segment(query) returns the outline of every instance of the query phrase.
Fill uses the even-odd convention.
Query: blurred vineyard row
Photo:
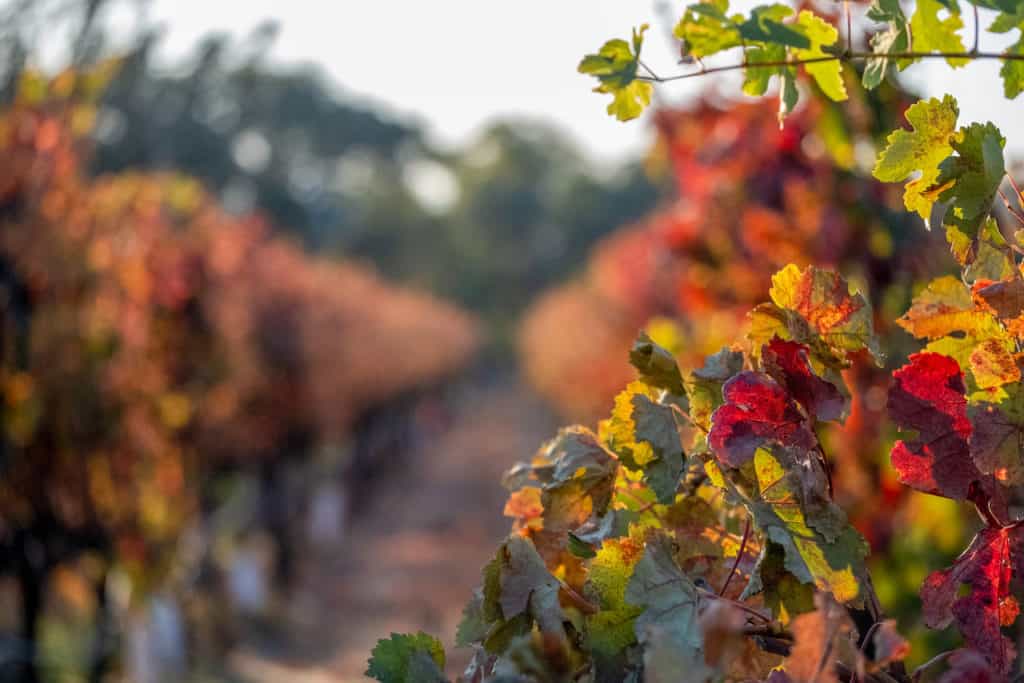
[[[9,577],[2,617],[19,635],[4,640],[2,679],[37,680],[38,644],[43,610],[61,585],[76,587],[88,622],[72,632],[90,634],[79,652],[59,651],[60,666],[100,679],[117,659],[119,622],[146,615],[152,595],[181,595],[210,614],[191,614],[190,634],[204,634],[215,624],[232,543],[255,528],[274,539],[274,574],[286,581],[293,569],[295,517],[318,483],[353,472],[353,459],[372,457],[402,435],[396,421],[373,431],[383,406],[415,413],[432,387],[469,363],[481,337],[472,317],[428,295],[389,285],[363,266],[312,257],[284,238],[274,236],[261,218],[230,215],[194,179],[173,173],[127,172],[92,177],[86,173],[98,95],[109,75],[101,68],[91,73],[68,71],[51,80],[29,73],[23,77],[15,103],[0,114],[0,335],[3,429],[0,450],[0,573]],[[256,493],[244,512],[232,511],[245,484]],[[291,491],[286,483],[297,471],[306,480]],[[206,591],[216,593],[205,605],[191,598]]]
[[[660,110],[653,115],[659,138],[647,164],[673,177],[677,196],[638,222],[623,227],[594,245],[582,275],[542,294],[524,316],[518,340],[524,371],[534,385],[565,417],[591,424],[611,411],[617,393],[636,377],[626,352],[640,328],[676,355],[683,367],[700,368],[705,358],[746,335],[758,340],[759,328],[772,329],[766,311],[747,312],[766,296],[772,274],[789,263],[835,269],[848,278],[872,301],[875,326],[889,355],[883,368],[864,358],[843,374],[854,398],[851,413],[845,424],[820,437],[837,459],[833,470],[836,499],[872,545],[873,575],[883,602],[918,641],[932,639],[921,651],[932,650],[948,636],[920,628],[917,589],[929,568],[949,561],[977,529],[976,515],[947,501],[913,494],[899,484],[888,462],[894,434],[885,412],[889,375],[918,347],[896,322],[925,283],[954,266],[944,240],[926,232],[915,217],[905,212],[899,192],[870,178],[881,136],[900,125],[902,113],[915,98],[891,86],[867,94],[848,73],[849,102],[840,108],[819,95],[779,127],[775,102],[721,102],[711,93],[692,107]]]

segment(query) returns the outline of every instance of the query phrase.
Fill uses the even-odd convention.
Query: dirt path
[[[425,443],[376,486],[352,525],[342,551],[325,554],[305,567],[301,584],[292,599],[293,622],[287,625],[290,646],[272,660],[242,651],[234,657],[233,666],[244,676],[255,681],[362,681],[368,655],[377,639],[395,632],[423,630],[440,636],[449,651],[449,672],[453,677],[464,664],[469,653],[452,650],[455,628],[481,570],[508,529],[509,521],[501,515],[505,493],[499,483],[501,473],[516,460],[527,458],[554,432],[555,422],[535,397],[513,380],[470,385],[455,401],[452,427],[438,439]]]

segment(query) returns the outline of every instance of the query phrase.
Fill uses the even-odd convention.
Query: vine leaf
[[[829,592],[839,601],[845,603],[859,603],[863,598],[859,584],[866,574],[864,562],[869,549],[865,540],[848,522],[845,513],[831,501],[827,491],[827,480],[817,460],[793,450],[777,447],[757,449],[754,459],[757,492],[747,503],[756,524],[772,542],[784,548],[784,568],[803,583],[812,584],[819,590]],[[760,578],[761,585],[765,585],[765,577]]]
[[[774,618],[784,624],[790,623],[796,615],[815,610],[814,599],[815,592],[813,584],[803,582],[785,568],[786,554],[784,547],[769,540],[764,547],[746,587],[740,597],[741,601],[758,594],[762,595],[766,606],[771,610]]]
[[[611,94],[614,100],[607,106],[607,112],[622,122],[637,118],[650,103],[653,90],[651,83],[637,79],[637,75],[644,32],[649,28],[646,23],[638,29],[633,28],[632,45],[623,39],[613,39],[606,42],[600,49],[598,53],[586,55],[578,66],[578,72],[596,77],[600,83],[595,92]]]
[[[987,30],[994,33],[1004,33],[1017,29],[1021,31],[1021,35],[1017,42],[1012,45],[1007,49],[1007,53],[1020,55],[1024,53],[1024,11],[1018,6],[1011,10],[1008,6],[993,22]],[[1024,89],[1024,61],[1016,60],[1005,60],[1000,72],[1003,79],[1005,98],[1014,100]]]
[[[1010,325],[1024,314],[1024,279],[1015,279],[976,286],[975,296],[979,299],[1003,321]]]
[[[769,376],[758,372],[744,371],[727,382],[722,390],[726,402],[712,415],[712,426],[708,439],[709,444],[720,461],[731,467],[740,467],[753,458],[758,448],[767,443],[774,442],[806,450],[813,450],[817,445],[817,441],[806,420],[795,402],[781,385]]]
[[[959,331],[974,340],[987,339],[999,333],[999,326],[991,314],[976,307],[970,291],[958,277],[944,276],[930,282],[927,287],[914,298],[911,308],[896,323],[915,337],[934,340]]]
[[[818,607],[815,611],[799,615],[793,620],[792,627],[794,638],[794,645],[784,665],[783,669],[794,683],[801,683],[814,681],[820,683],[839,683],[839,679],[831,665],[829,654],[840,650],[840,644],[853,628],[845,610],[820,593],[816,601]]]
[[[542,447],[531,463],[518,464],[507,473],[502,484],[511,491],[530,488],[541,488],[540,500],[543,510],[540,530],[533,522],[528,526],[541,554],[552,560],[568,545],[568,534],[589,523],[598,523],[608,509],[618,468],[618,460],[604,448],[595,433],[579,426],[562,429],[557,436]],[[535,496],[529,494],[515,497],[510,502],[510,512],[517,517],[521,514],[528,521],[535,518]]]
[[[738,25],[738,31],[745,40],[760,43],[771,44],[805,50],[813,50],[815,37],[800,20],[794,27],[781,22],[793,14],[793,10],[788,5],[776,4],[758,6],[751,10],[750,17]],[[822,32],[819,28],[818,36],[821,37]]]
[[[685,383],[690,406],[690,416],[704,432],[710,431],[712,414],[723,402],[722,387],[728,380],[743,370],[743,353],[729,349],[723,349],[705,359],[703,367],[688,374]]]
[[[809,10],[802,10],[798,16],[796,25],[802,29],[810,42],[810,47],[806,49],[796,49],[795,54],[798,59],[804,60],[830,56],[822,49],[836,44],[838,37],[837,29]],[[846,100],[848,96],[842,77],[842,63],[837,59],[805,64],[805,69],[814,79],[826,96],[835,101]]]
[[[873,0],[867,11],[867,16],[870,20],[886,24],[886,28],[874,34],[871,39],[872,51],[876,54],[884,54],[908,51],[910,44],[909,24],[898,0]],[[889,65],[888,57],[877,57],[867,60],[862,80],[864,87],[869,90],[876,88],[883,80]]]
[[[655,493],[660,503],[671,503],[674,498],[680,477],[684,469],[685,457],[673,409],[656,401],[657,393],[642,382],[633,382],[616,397],[612,416],[602,424],[601,433],[608,446],[628,469],[642,472],[644,481]]]
[[[1001,402],[980,402],[969,407],[968,412],[973,428],[970,438],[970,452],[978,469],[985,474],[992,474],[998,482],[1012,486],[1024,484],[1024,454],[1021,449],[1024,444],[1024,392],[1020,391],[1019,383],[1007,388],[1008,394]]]
[[[900,429],[918,431],[918,438],[910,442],[896,441],[891,453],[891,461],[902,483],[918,490],[958,500],[964,500],[972,483],[980,479],[981,475],[970,456],[968,442],[972,426],[967,417],[964,380],[960,367],[954,359],[936,353],[925,352],[911,355],[909,363],[894,373],[894,383],[889,392],[888,413]]]
[[[1003,150],[1005,139],[992,123],[981,124],[975,123],[960,130],[951,145],[957,154],[946,159],[940,165],[940,173],[935,182],[938,200],[950,203],[943,223],[954,233],[948,237],[961,264],[968,264],[975,259],[963,257],[967,247],[976,237],[979,228],[991,211],[991,206],[1005,173]]]
[[[1014,347],[1006,328],[994,317],[992,308],[976,295],[972,297],[971,293],[961,280],[951,276],[945,276],[932,281],[927,288],[915,297],[912,307],[897,323],[913,336],[931,340],[924,350],[951,357],[963,369],[970,369],[974,387],[984,389],[999,385],[1002,377],[1012,376],[1013,371],[1006,368],[1004,355]]]
[[[425,683],[434,683],[446,680],[442,672],[445,664],[445,654],[442,644],[435,638],[423,632],[412,634],[404,634],[392,633],[389,639],[382,639],[378,641],[372,652],[365,675],[383,683],[406,683],[413,680]]]
[[[778,320],[784,321],[778,337],[805,343],[818,361],[837,367],[845,366],[849,354],[866,349],[877,359],[883,358],[874,331],[870,305],[860,293],[852,293],[846,281],[835,272],[809,267],[802,270],[791,263],[773,276],[769,295],[777,309],[773,312],[770,305],[756,307],[755,312],[774,314]],[[772,340],[769,335],[762,343]],[[751,337],[757,340],[753,329]]]
[[[919,101],[907,109],[905,116],[913,130],[897,130],[888,135],[886,148],[879,155],[873,173],[876,178],[885,182],[900,182],[917,172],[921,174],[919,178],[909,181],[905,186],[904,202],[907,209],[918,213],[928,225],[935,200],[934,194],[928,192],[940,175],[940,165],[953,151],[952,142],[959,112],[956,100],[947,94],[941,102],[935,98]]]
[[[844,416],[848,408],[846,399],[835,385],[819,376],[810,364],[808,347],[797,342],[780,340],[776,336],[762,351],[762,363],[766,373],[784,387],[812,418],[825,421],[839,420]]]
[[[647,541],[643,556],[639,561],[626,587],[625,598],[627,603],[644,609],[635,621],[636,638],[649,650],[644,656],[657,657],[659,652],[668,647],[675,652],[675,656],[692,665],[703,666],[703,640],[699,622],[701,599],[698,589],[675,562],[672,542],[665,534],[654,534]]]
[[[634,570],[644,551],[643,542],[630,537],[619,539],[607,539],[590,564],[586,595],[600,607],[600,611],[586,618],[589,647],[595,660],[598,678],[602,680],[622,680],[621,672],[625,666],[625,650],[636,642],[634,619],[643,611],[641,607],[626,603],[626,589]]]
[[[872,641],[874,648],[873,660],[877,666],[885,666],[893,662],[905,660],[911,649],[909,641],[897,631],[897,623],[895,619],[883,619],[875,631]]]
[[[993,389],[1007,384],[1019,382],[1021,375],[1020,369],[1012,352],[1013,348],[1010,339],[1005,336],[1001,338],[992,338],[979,342],[970,355],[969,362],[972,376],[978,388],[983,389]]]
[[[1011,579],[1024,565],[1024,537],[1019,527],[999,528],[988,527],[980,531],[967,549],[950,568],[934,572],[927,577],[921,589],[924,622],[931,628],[944,628],[955,620],[969,645],[982,653],[997,672],[1006,675],[1014,658],[1013,646],[1001,632],[1001,627],[1013,625],[1019,613],[1019,605],[1010,590]],[[962,584],[967,586],[966,592],[961,591]]]
[[[945,3],[938,0],[917,0],[915,11],[910,21],[911,32],[914,50],[918,52],[965,52],[965,48],[961,39],[957,32],[963,28],[963,22],[959,14],[959,7],[955,4]],[[970,61],[965,58],[946,58],[948,65],[957,68],[965,65]],[[941,20],[938,15],[941,10],[949,10],[949,16]]]
[[[682,42],[682,51],[684,56],[702,58],[740,45],[740,36],[738,30],[726,14],[728,10],[728,0],[711,0],[689,5],[672,33]]]
[[[675,359],[669,351],[656,343],[642,331],[630,351],[630,362],[639,373],[642,381],[650,386],[665,390],[673,394],[673,398],[677,400],[685,400],[685,390],[681,373]]]
[[[938,679],[937,683],[996,683],[1003,679],[993,669],[986,658],[976,650],[970,649],[961,649],[952,653],[947,659],[950,668]]]
[[[780,45],[767,45],[763,46],[754,46],[746,51],[746,67],[744,73],[744,82],[742,88],[745,94],[756,97],[764,95],[767,91],[772,75],[779,75],[783,78],[793,78],[794,71],[793,67],[777,66],[758,66],[768,63],[777,63],[785,60],[786,56],[785,46]]]

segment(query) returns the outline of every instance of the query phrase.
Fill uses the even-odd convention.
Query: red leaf
[[[955,620],[967,643],[983,654],[997,671],[1006,674],[1015,655],[1012,645],[1001,633],[1001,627],[1011,625],[1016,619],[1019,609],[1016,601],[1010,592],[1010,584],[1014,571],[1019,571],[1024,561],[1024,536],[1019,527],[994,528],[989,526],[979,532],[969,547],[949,569],[931,573],[921,588],[924,621],[931,628],[944,628]],[[960,587],[963,583],[968,586],[967,594],[961,594]]]
[[[841,418],[845,407],[845,399],[837,387],[816,374],[810,364],[808,355],[809,350],[806,345],[791,341],[785,341],[776,337],[763,347],[762,358],[766,372],[790,392],[793,398],[803,406],[809,415],[820,420],[837,420]]]
[[[960,367],[954,359],[940,354],[927,352],[911,355],[909,364],[894,373],[895,382],[889,391],[888,408],[891,417],[901,429],[919,431],[918,439],[909,442],[899,441],[893,447],[891,459],[902,483],[922,491],[960,500],[966,498],[971,484],[982,477],[970,456],[968,442],[971,432],[971,425],[967,417],[964,380]]]
[[[1001,678],[992,669],[985,658],[976,651],[968,649],[956,650],[948,659],[950,667],[936,683],[996,683]]]
[[[733,467],[739,467],[752,458],[757,448],[770,441],[806,450],[816,448],[816,438],[796,404],[782,386],[769,376],[758,372],[744,371],[729,380],[723,387],[723,395],[726,403],[717,409],[712,417],[712,426],[708,439],[711,447],[722,462]]]

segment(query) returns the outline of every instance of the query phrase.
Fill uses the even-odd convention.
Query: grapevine
[[[89,566],[97,605],[94,651],[88,669],[97,681],[111,658],[115,625],[106,589],[119,576],[130,608],[161,589],[195,590],[191,578],[202,559],[181,550],[204,529],[211,506],[205,486],[285,458],[289,446],[341,442],[367,409],[431,383],[461,367],[478,343],[474,322],[462,312],[431,297],[388,285],[362,266],[312,259],[295,245],[271,236],[261,218],[231,216],[191,178],[171,173],[124,173],[93,178],[87,174],[88,136],[97,117],[96,99],[117,63],[107,63],[91,71],[66,71],[51,79],[31,70],[23,75],[16,103],[0,112],[0,240],[2,437],[0,441],[0,573],[17,578],[20,591],[20,642],[25,651],[14,664],[24,680],[38,680],[38,624],[48,581],[60,567]]]
[[[914,672],[903,664],[911,647],[885,612],[868,569],[869,544],[835,499],[835,461],[822,434],[849,415],[853,393],[847,382],[857,364],[885,362],[869,296],[829,269],[789,264],[772,275],[767,300],[750,310],[744,334],[694,368],[679,364],[671,351],[641,333],[628,355],[637,377],[616,397],[611,414],[595,430],[569,426],[504,478],[514,530],[483,570],[482,583],[466,608],[455,641],[475,653],[460,681],[896,681],[939,680],[946,683],[1011,680],[1017,668],[1015,647],[1005,631],[1017,624],[1020,608],[1014,591],[1024,572],[1019,491],[1024,481],[1024,416],[1020,356],[1024,343],[1023,194],[1005,168],[1003,134],[991,123],[960,126],[958,104],[949,95],[915,103],[904,111],[908,127],[889,133],[872,171],[877,180],[905,183],[903,205],[931,226],[941,226],[961,274],[931,280],[896,323],[926,345],[891,375],[885,410],[902,435],[889,456],[900,482],[912,490],[973,505],[981,528],[958,559],[926,576],[920,591],[922,621],[930,628],[957,627],[965,647],[926,656]],[[1023,40],[1000,54],[980,50],[979,6],[999,12],[989,30],[998,34],[1023,27],[1024,5],[1016,0],[969,3],[975,22],[973,49],[963,48],[960,3],[918,1],[908,19],[901,4],[878,1],[869,6],[868,18],[883,25],[869,39],[870,50],[854,49],[850,3],[842,3],[841,30],[812,10],[772,4],[730,17],[726,1],[690,4],[675,29],[684,60],[699,65],[693,76],[743,68],[745,92],[760,96],[777,76],[782,119],[798,111],[800,66],[820,97],[839,102],[850,95],[843,73],[848,63],[864,61],[863,87],[876,89],[888,73],[920,59],[944,58],[954,68],[971,59],[999,59],[1006,97],[1013,99],[1022,91]],[[612,40],[580,63],[580,71],[598,78],[599,91],[613,96],[608,112],[623,121],[638,116],[651,99],[653,85],[692,75],[658,76],[640,60],[645,26],[628,41]],[[367,673],[384,682],[445,680],[442,644],[431,636],[393,634],[373,651]],[[730,49],[742,53],[737,64],[706,68],[702,59]],[[1000,204],[1019,230],[1008,240],[992,212]]]

